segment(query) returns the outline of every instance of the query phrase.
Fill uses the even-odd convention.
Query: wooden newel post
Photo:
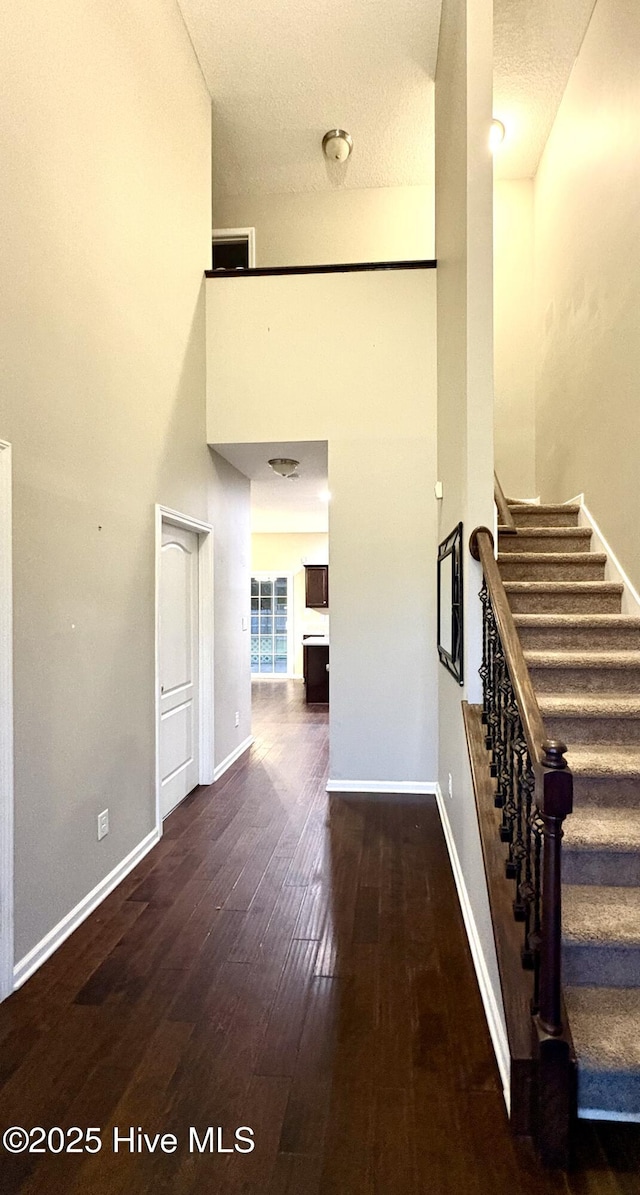
[[[536,802],[543,825],[543,861],[541,903],[541,939],[539,1009],[538,1015],[543,1031],[551,1036],[558,1036],[563,1032],[562,1015],[562,968],[561,957],[562,927],[561,846],[563,834],[562,824],[566,816],[572,812],[573,803],[572,776],[568,770],[564,754],[566,747],[564,743],[547,740],[542,744],[544,752],[542,782],[536,793]]]
[[[539,1006],[535,1021],[539,1064],[537,1123],[539,1149],[544,1161],[550,1166],[567,1165],[571,1120],[573,1113],[574,1086],[573,1065],[570,1046],[563,1021],[562,980],[562,828],[565,817],[573,811],[572,773],[567,769],[565,743],[547,740],[543,744],[542,774],[536,789],[536,804],[543,826],[543,845],[541,897]]]

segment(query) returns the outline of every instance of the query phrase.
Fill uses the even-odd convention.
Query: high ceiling
[[[436,62],[441,0],[256,0],[225,4],[220,0],[178,0],[213,99],[216,185],[219,194],[261,194],[433,183],[433,80]],[[530,177],[534,174],[590,16],[595,0],[494,0],[495,113],[507,126],[507,138],[496,159],[497,177]],[[327,164],[319,149],[324,131],[338,124],[354,136],[354,153],[345,165]]]
[[[581,45],[594,5],[594,0],[494,0],[494,115],[503,121],[507,131],[503,145],[496,155],[495,169],[497,178],[528,178],[534,175],[565,89],[574,62]]]
[[[441,0],[245,0],[241,4],[209,0],[179,0],[213,100],[214,160],[223,165],[215,183],[222,194],[318,191],[338,184],[357,189],[433,182],[432,126],[433,90]],[[339,124],[354,136],[354,153],[342,168],[326,163],[320,150],[323,133]]]

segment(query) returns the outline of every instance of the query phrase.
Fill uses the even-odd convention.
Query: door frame
[[[12,464],[11,445],[0,439],[0,1000],[4,1000],[13,991],[14,943],[14,746],[13,721],[13,610],[12,587]]]
[[[288,617],[287,640],[287,657],[288,669],[287,673],[251,673],[252,678],[276,680],[296,679],[295,668],[294,583],[294,574],[285,570],[257,570],[251,569],[251,579],[264,580],[274,579],[278,577],[285,577],[287,581],[287,591],[289,606],[291,613]]]
[[[162,537],[164,527],[172,526],[196,533],[198,537],[198,605],[199,709],[198,719],[199,765],[199,784],[212,784],[214,779],[214,561],[213,553],[214,527],[210,524],[183,514],[157,503],[155,509],[155,766],[156,828],[161,837],[163,830],[161,807],[160,746],[160,596]]]

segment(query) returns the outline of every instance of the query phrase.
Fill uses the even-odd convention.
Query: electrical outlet
[[[104,838],[109,832],[109,810],[107,809],[98,814],[97,825],[97,831],[98,841]]]
[[[453,786],[452,775],[450,772],[448,775],[448,794],[451,799],[453,796]]]
[[[235,714],[235,723],[234,723],[236,728],[239,727],[240,721],[240,715],[239,711],[236,711]]]

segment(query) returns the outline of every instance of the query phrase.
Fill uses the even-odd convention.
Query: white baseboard
[[[55,926],[45,935],[37,945],[14,966],[13,976],[14,991],[20,988],[34,973],[124,879],[142,859],[157,843],[160,836],[156,827]]]
[[[580,512],[579,521],[580,525],[591,528],[592,532],[591,551],[607,554],[607,563],[605,569],[605,579],[610,582],[623,584],[622,607],[622,613],[635,617],[640,616],[640,596],[630,580],[594,518],[584,502],[583,494],[576,499],[580,502]]]
[[[341,780],[328,779],[326,787],[326,792],[376,794],[387,795],[435,795],[437,791],[437,783],[432,781],[426,782],[401,781]]]
[[[640,1113],[634,1113],[618,1112],[607,1110],[584,1108],[579,1107],[577,1114],[579,1119],[606,1121],[612,1121],[626,1123],[640,1123]]]
[[[450,823],[444,799],[439,785],[437,785],[436,797],[463,918],[496,1059],[503,1087],[503,1093],[508,1114],[510,1112],[510,1055],[507,1037],[489,975]]]
[[[214,782],[221,778],[221,777],[244,752],[250,748],[254,741],[254,736],[249,736],[240,744],[219,764],[214,768]]]

